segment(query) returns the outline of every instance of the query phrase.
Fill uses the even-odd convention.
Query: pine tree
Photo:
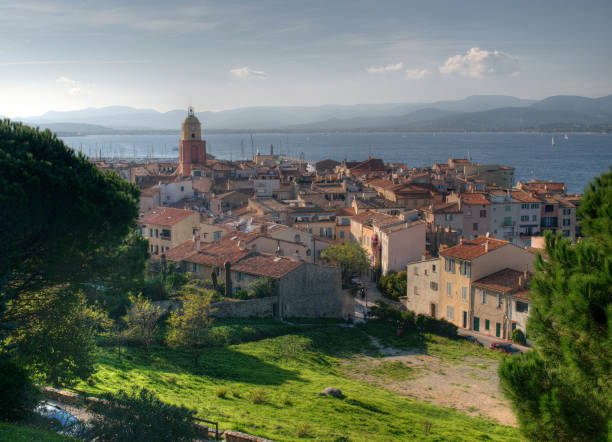
[[[529,439],[562,441],[607,440],[612,414],[612,339],[610,333],[612,322],[612,171],[597,178],[586,192],[578,213],[585,238],[573,246],[569,240],[550,233],[546,234],[546,258],[539,254],[536,261],[536,273],[531,283],[532,306],[527,330],[535,343],[534,349],[523,356],[504,359],[500,367],[501,386],[513,403],[521,429]]]

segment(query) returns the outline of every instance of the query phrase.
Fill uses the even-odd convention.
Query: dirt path
[[[452,364],[444,361],[437,357],[423,354],[413,351],[405,351],[383,346],[379,340],[369,335],[373,345],[377,347],[382,357],[357,356],[343,364],[343,370],[349,376],[358,380],[368,382],[397,393],[438,405],[458,410],[467,414],[493,420],[505,425],[516,426],[516,420],[509,403],[503,396],[499,388],[499,379],[497,374],[498,362],[493,360],[478,358],[465,358],[461,364]]]

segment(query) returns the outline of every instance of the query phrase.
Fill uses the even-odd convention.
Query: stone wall
[[[273,305],[278,302],[278,297],[272,296],[273,297],[258,298],[246,300],[234,301],[224,301],[211,304],[212,308],[216,309],[212,314],[212,316],[220,318],[246,318],[250,317],[263,318],[270,318],[274,316],[274,312]]]
[[[339,268],[305,263],[279,280],[280,314],[284,318],[299,317],[342,318],[347,318],[349,314],[354,314],[354,298],[341,290],[341,277]]]

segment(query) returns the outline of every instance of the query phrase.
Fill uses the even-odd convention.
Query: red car
[[[515,354],[520,353],[520,350],[508,343],[502,342],[492,342],[490,346],[490,349],[497,350],[507,354]]]

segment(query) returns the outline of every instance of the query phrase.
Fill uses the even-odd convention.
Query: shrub
[[[458,328],[457,326],[443,319],[436,319],[426,315],[416,315],[411,311],[404,311],[382,300],[378,300],[371,309],[371,314],[381,320],[402,327],[415,330],[421,333],[432,333],[451,338],[456,337]]]
[[[94,417],[90,423],[91,429],[90,435],[92,439],[103,440],[110,440],[118,442],[149,441],[191,441],[199,434],[194,422],[194,416],[195,412],[184,407],[171,405],[162,402],[151,392],[145,389],[139,390],[135,389],[128,393],[121,390],[116,394],[103,394],[104,401],[93,402],[89,407]]]
[[[297,433],[298,437],[303,438],[308,438],[312,436],[312,427],[308,424],[299,424],[297,428]]]
[[[243,289],[238,289],[234,295],[235,298],[244,300],[249,299],[249,294],[247,290]]]
[[[511,334],[511,337],[512,341],[516,343],[521,345],[525,345],[527,344],[526,337],[522,330],[517,328],[517,329],[513,330]]]
[[[270,278],[264,278],[260,278],[251,283],[249,287],[249,293],[251,298],[261,298],[265,297],[274,296],[277,294],[277,286],[276,281]]]
[[[251,394],[250,399],[253,404],[261,404],[266,402],[267,398],[267,392],[264,390],[258,389],[260,390],[254,390]]]
[[[222,399],[226,399],[228,394],[228,390],[226,387],[222,386],[220,387],[218,387],[215,391],[215,395],[220,398]]]
[[[398,273],[394,272],[390,272],[386,275],[380,278],[377,285],[383,296],[396,301],[402,296],[406,296],[407,286],[407,273],[404,271]]]
[[[27,414],[31,412],[39,400],[39,392],[32,383],[25,370],[18,366],[14,360],[4,357],[0,357],[0,420],[5,420],[12,421],[24,418]]]

